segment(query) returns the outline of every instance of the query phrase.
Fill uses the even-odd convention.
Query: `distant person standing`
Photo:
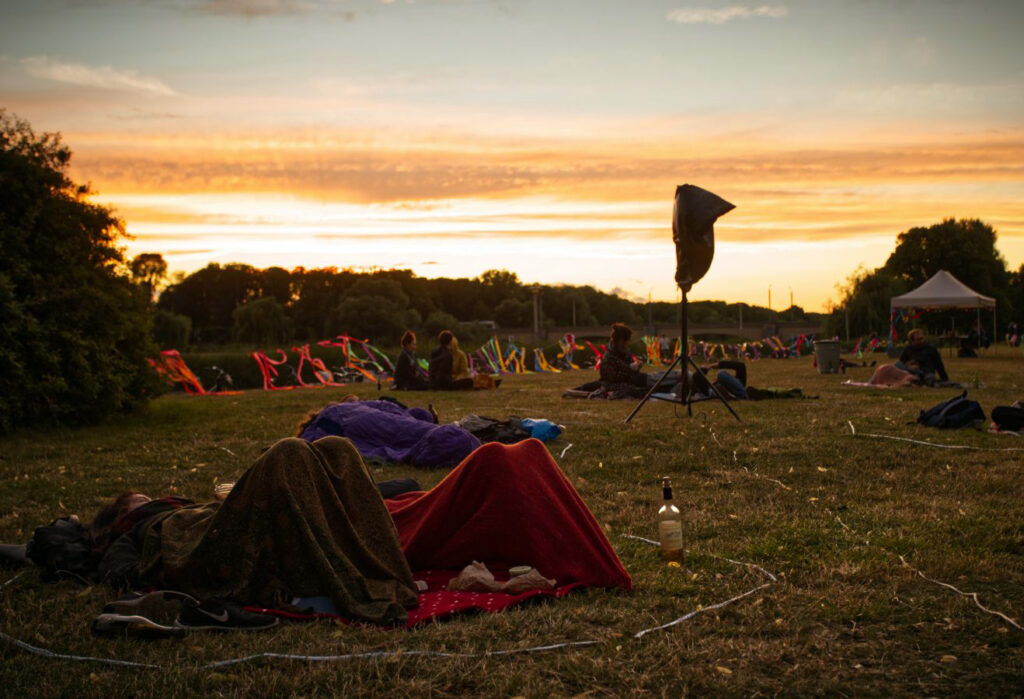
[[[400,390],[424,390],[428,388],[426,381],[420,376],[417,369],[418,365],[415,355],[417,343],[416,335],[410,330],[406,330],[401,339],[401,350],[397,359],[394,380],[394,388]]]
[[[936,377],[945,383],[949,379],[939,352],[927,342],[923,331],[915,328],[908,333],[909,343],[902,353],[896,365],[899,369],[913,373],[917,376],[926,384],[931,385],[935,383]]]

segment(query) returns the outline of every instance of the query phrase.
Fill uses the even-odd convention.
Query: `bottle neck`
[[[666,501],[672,501],[672,486],[667,486],[663,488],[663,499]]]

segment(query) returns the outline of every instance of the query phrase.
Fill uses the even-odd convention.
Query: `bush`
[[[265,297],[237,306],[233,313],[233,337],[236,341],[251,342],[259,344],[275,344],[286,341],[293,336],[293,324],[287,314],[285,307],[273,297]]]
[[[158,308],[153,315],[153,337],[159,349],[174,349],[183,350],[188,347],[192,329],[192,322],[188,316],[172,313]]]
[[[75,184],[65,175],[71,155],[56,133],[37,136],[27,123],[0,112],[0,251],[0,422],[0,433],[21,425],[55,422],[74,424],[97,421],[113,412],[133,408],[160,388],[145,359],[152,353],[150,307],[146,291],[133,283],[124,271],[126,263],[116,243],[124,234],[123,226],[110,209],[87,202],[88,188]]]

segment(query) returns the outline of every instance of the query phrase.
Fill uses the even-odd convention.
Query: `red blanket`
[[[474,451],[431,491],[408,493],[386,503],[398,530],[400,543],[415,576],[415,571],[446,569],[459,571],[473,560],[484,562],[492,571],[519,565],[531,565],[548,578],[554,578],[559,586],[571,583],[632,590],[631,580],[597,521],[539,440],[531,439],[512,445],[488,443]]]

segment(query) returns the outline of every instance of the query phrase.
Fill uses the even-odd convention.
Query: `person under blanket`
[[[341,402],[329,404],[311,414],[299,425],[296,436],[307,441],[314,441],[325,436],[331,435],[350,438],[364,459],[376,459],[397,463],[408,463],[419,468],[449,468],[457,464],[480,445],[480,440],[456,424],[436,425],[436,414],[421,408],[407,408],[393,399],[359,400],[353,395]]]
[[[121,587],[143,585],[184,592],[198,599],[229,600],[237,604],[282,607],[295,597],[329,596],[339,614],[350,619],[379,624],[401,623],[418,601],[412,571],[459,570],[478,560],[498,570],[520,565],[533,566],[558,584],[632,589],[632,581],[595,518],[540,441],[532,439],[510,446],[494,443],[479,448],[430,491],[405,492],[383,501],[362,459],[349,440],[327,436],[312,443],[289,437],[274,444],[240,477],[224,501],[197,505],[176,497],[153,501],[134,491],[120,497],[97,516],[90,538],[104,549],[98,566],[103,579]]]

